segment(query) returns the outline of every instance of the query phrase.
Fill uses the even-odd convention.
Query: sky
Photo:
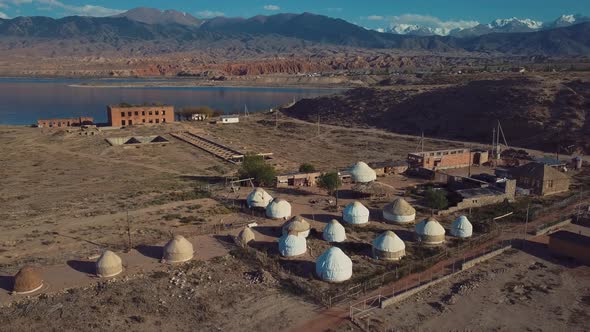
[[[0,18],[11,18],[19,16],[48,16],[57,18],[71,15],[108,16],[136,7],[150,7],[162,9],[174,9],[202,18],[208,18],[216,16],[238,17],[249,17],[261,14],[268,15],[287,12],[292,13],[308,12],[341,18],[364,27],[373,29],[386,28],[391,24],[416,24],[438,28],[468,27],[481,23],[488,23],[497,18],[527,18],[540,21],[551,21],[563,14],[577,14],[590,15],[590,0],[404,0],[246,0],[105,0],[101,1],[79,0],[0,0]]]

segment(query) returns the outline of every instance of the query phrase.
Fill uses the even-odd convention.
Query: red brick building
[[[50,119],[41,119],[37,121],[38,127],[46,127],[50,128],[63,127],[68,127],[86,125],[92,125],[95,120],[91,117],[80,117],[76,118],[72,118]]]
[[[469,149],[454,149],[452,150],[431,151],[410,153],[408,156],[408,162],[411,168],[424,168],[432,170],[436,170],[445,169],[466,167],[470,165],[471,159],[471,154]]]
[[[107,107],[108,122],[110,126],[128,126],[142,124],[156,124],[174,122],[174,106],[158,105],[133,105],[121,104],[119,105],[111,105]]]

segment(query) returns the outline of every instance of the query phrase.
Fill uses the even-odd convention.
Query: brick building
[[[471,164],[480,165],[486,163],[488,160],[488,152],[483,150],[457,149],[452,149],[450,150],[431,151],[423,152],[416,152],[408,154],[408,163],[410,168],[423,168],[431,170],[437,170],[446,169],[467,167]]]
[[[47,127],[51,128],[60,127],[68,127],[86,125],[92,125],[94,121],[93,117],[80,117],[76,118],[72,118],[50,119],[39,119],[37,122],[38,127]]]
[[[128,126],[142,124],[154,124],[174,122],[174,106],[156,105],[135,105],[121,104],[119,105],[111,105],[107,107],[108,122],[110,126]]]
[[[570,180],[567,175],[548,165],[537,162],[532,162],[519,167],[511,171],[512,177],[516,180],[519,187],[531,189],[532,193],[542,196],[569,191]]]
[[[548,245],[549,249],[554,255],[570,257],[575,259],[585,264],[590,265],[590,237],[582,234],[575,233],[568,231],[562,230],[549,235],[549,241]]]

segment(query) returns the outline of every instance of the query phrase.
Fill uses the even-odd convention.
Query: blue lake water
[[[245,105],[250,112],[263,111],[296,100],[337,93],[341,91],[332,89],[233,87],[76,87],[70,86],[89,82],[106,83],[110,82],[127,83],[153,82],[153,80],[100,80],[96,81],[63,79],[0,78],[0,124],[25,125],[36,123],[37,119],[78,117],[79,116],[93,116],[96,122],[106,122],[106,105],[124,102],[134,104],[157,102],[173,105],[177,108],[206,105],[230,113],[243,112]],[[159,80],[163,85],[167,82]]]

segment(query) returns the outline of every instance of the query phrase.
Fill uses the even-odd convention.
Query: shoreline
[[[119,85],[115,84],[111,85],[99,84],[95,85],[81,84],[71,84],[67,87],[80,88],[102,88],[106,89],[111,88],[230,88],[253,89],[289,89],[312,90],[346,90],[353,89],[353,86],[312,86],[303,84],[299,85],[280,85],[276,86],[262,85],[207,85],[195,84],[191,85],[183,84],[176,85],[164,84],[129,84]]]

